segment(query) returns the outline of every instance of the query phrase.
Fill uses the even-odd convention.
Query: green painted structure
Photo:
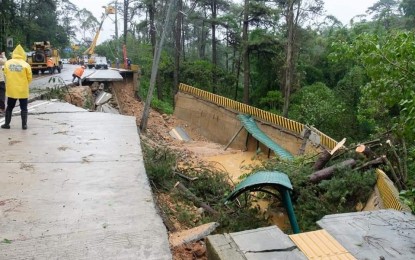
[[[239,183],[234,190],[226,199],[226,203],[235,199],[241,194],[247,191],[259,191],[268,193],[272,195],[276,196],[276,194],[266,189],[270,188],[278,191],[281,195],[283,199],[284,206],[286,209],[290,222],[294,234],[296,234],[300,232],[298,224],[295,215],[290,196],[289,192],[293,189],[292,185],[287,175],[281,172],[275,171],[259,171],[249,176]]]
[[[262,143],[275,153],[279,157],[284,160],[292,160],[294,159],[293,155],[276,143],[270,138],[259,128],[258,127],[254,119],[251,116],[241,114],[237,116],[247,131],[257,140]]]

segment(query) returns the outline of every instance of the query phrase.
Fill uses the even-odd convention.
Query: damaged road
[[[37,101],[29,104],[28,130],[21,131],[19,111],[13,116],[10,130],[3,130],[0,144],[3,149],[0,165],[0,259],[47,259],[51,258],[68,259],[78,259],[82,258],[95,259],[125,258],[132,259],[171,259],[166,229],[157,213],[144,167],[140,142],[134,117],[102,113],[90,113],[86,110],[67,103],[47,101]]]

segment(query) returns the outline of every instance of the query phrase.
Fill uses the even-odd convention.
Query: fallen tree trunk
[[[313,166],[313,170],[321,170],[327,163],[331,158],[333,156],[326,150],[324,150],[320,155],[316,162],[315,162]]]
[[[313,169],[316,170],[321,170],[338,150],[343,147],[344,143],[346,142],[346,138],[343,138],[342,141],[341,141],[329,152],[326,150],[323,151],[318,159],[313,166]]]
[[[372,159],[376,157],[374,153],[370,148],[370,147],[363,144],[362,144],[358,146],[355,150],[357,153],[362,154],[367,158],[370,159]]]
[[[356,161],[353,159],[349,159],[334,165],[315,172],[309,176],[309,178],[310,182],[315,183],[317,183],[323,180],[331,178],[333,175],[335,170],[347,167],[353,167],[356,165]]]
[[[178,182],[173,186],[178,189],[188,198],[193,201],[193,202],[197,207],[201,207],[211,214],[215,215],[220,214],[212,208],[207,204],[202,201],[201,199],[196,196],[182,184],[179,182]]]
[[[354,169],[356,171],[364,169],[371,167],[377,166],[381,164],[385,164],[385,160],[386,156],[384,155],[382,156],[377,158],[373,160],[369,161],[358,167]]]

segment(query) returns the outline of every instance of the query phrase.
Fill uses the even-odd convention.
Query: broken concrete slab
[[[123,78],[119,72],[115,70],[109,69],[107,70],[95,70],[93,71],[84,78],[84,80],[89,81],[107,82],[108,81],[121,81],[124,79]]]
[[[179,127],[174,127],[169,133],[172,137],[178,140],[182,141],[187,142],[191,141],[191,139],[188,135],[183,128]]]
[[[97,112],[110,113],[115,114],[119,114],[121,113],[117,110],[119,109],[114,108],[110,105],[107,102],[106,104],[102,104],[104,105],[97,106],[96,110]]]
[[[296,246],[289,237],[285,234],[276,226],[267,227],[221,235],[208,236],[207,239],[208,259],[219,259],[223,260],[230,259],[245,259],[252,260],[275,259],[307,259],[301,251]],[[227,258],[229,257],[236,257],[234,258]]]
[[[102,91],[98,94],[98,95],[95,100],[95,105],[98,105],[96,106],[102,105],[106,103],[112,98],[112,94]]]

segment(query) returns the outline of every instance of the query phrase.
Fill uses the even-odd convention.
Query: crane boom
[[[116,11],[114,7],[110,6],[102,6],[105,8],[105,11],[102,15],[101,21],[98,28],[94,38],[89,47],[83,52],[84,58],[84,62],[86,61],[89,69],[94,67],[97,69],[102,67],[106,69],[107,69],[107,62],[105,57],[101,57],[99,60],[98,57],[95,53],[95,49],[99,35],[106,17],[110,14],[115,14]],[[84,56],[88,56],[87,61],[85,59],[87,58]],[[97,60],[99,63],[101,64],[97,64]]]
[[[104,13],[102,17],[101,22],[96,33],[94,38],[89,48],[86,49],[83,54],[85,55],[88,54],[89,56],[93,54],[96,46],[97,41],[105,19],[108,15],[107,13]]]

